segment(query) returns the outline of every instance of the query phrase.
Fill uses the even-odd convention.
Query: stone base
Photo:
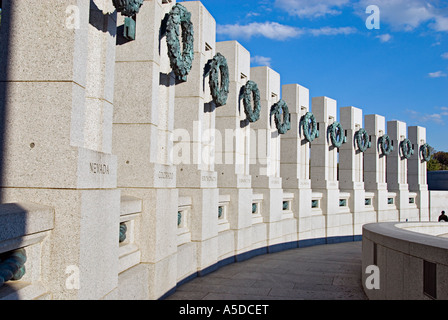
[[[120,190],[68,190],[46,189],[21,189],[7,188],[2,190],[4,202],[20,202],[26,199],[33,199],[36,203],[54,208],[55,220],[54,228],[46,245],[42,247],[40,276],[42,285],[52,293],[52,298],[57,300],[100,299],[116,288],[118,284],[118,257],[120,202]],[[79,270],[79,278],[75,279],[79,287],[67,285],[67,281],[70,274],[65,270]]]

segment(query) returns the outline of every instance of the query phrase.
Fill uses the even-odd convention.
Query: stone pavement
[[[198,277],[187,283],[178,287],[175,293],[165,300],[366,300],[361,281],[362,272],[361,262],[362,242],[348,242],[344,243],[307,247],[258,256],[246,261],[231,264],[221,268],[203,277]]]

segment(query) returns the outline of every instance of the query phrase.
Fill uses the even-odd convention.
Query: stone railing
[[[139,248],[135,243],[135,221],[141,213],[142,209],[142,203],[141,199],[125,195],[121,197],[120,220],[120,235],[119,258],[119,273],[132,267],[140,263],[141,253]]]
[[[192,201],[191,197],[180,197],[178,203],[178,212],[177,223],[178,227],[177,234],[178,239],[177,244],[179,246],[185,243],[189,243],[191,241],[190,220],[190,215],[192,207]]]
[[[283,210],[282,219],[289,219],[294,218],[294,213],[292,209],[293,207],[294,194],[292,193],[284,193],[283,198],[282,208]]]
[[[445,238],[448,233],[448,223],[436,222],[409,222],[405,223],[389,222],[388,223],[368,224],[363,226],[363,250],[362,257],[363,283],[365,292],[369,299],[392,300],[402,299],[409,300],[432,299],[448,299],[448,239]]]
[[[51,298],[41,281],[42,280],[41,269],[43,252],[48,249],[44,242],[47,237],[54,226],[54,210],[50,207],[28,202],[23,202],[19,203],[0,204],[0,300],[5,300],[18,299],[29,300]]]
[[[252,224],[255,224],[263,222],[262,214],[263,206],[262,208],[263,199],[263,195],[261,194],[255,194],[253,195],[252,206]]]
[[[228,230],[229,230],[230,226],[228,219],[228,215],[230,200],[230,196],[226,195],[221,195],[219,196],[218,217],[218,232],[222,232]]]

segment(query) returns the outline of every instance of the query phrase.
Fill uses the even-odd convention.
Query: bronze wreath
[[[191,14],[185,7],[178,3],[179,4],[174,5],[171,11],[170,11],[167,23],[166,37],[168,48],[168,54],[170,61],[170,66],[178,78],[183,81],[187,81],[187,76],[191,70],[194,57],[194,32],[193,25],[191,21]],[[183,50],[182,52],[179,39],[180,35],[179,27],[181,27],[182,32]]]

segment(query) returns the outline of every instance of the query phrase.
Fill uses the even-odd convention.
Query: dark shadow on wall
[[[111,30],[107,27],[107,23],[104,23],[104,21],[108,21],[109,17],[113,15],[108,13],[104,14],[102,10],[98,8],[98,7],[93,0],[90,0],[90,9],[89,24],[96,28],[96,29],[105,33],[109,33],[113,38],[116,34],[116,30]]]
[[[4,189],[4,169],[5,149],[6,143],[5,139],[7,127],[6,127],[8,112],[8,81],[10,36],[11,12],[11,0],[0,0],[1,15],[0,34],[0,187]],[[4,203],[4,198],[2,190],[0,188],[0,203]]]
[[[5,167],[4,160],[6,156],[5,148],[7,143],[6,139],[7,129],[8,110],[10,107],[8,97],[9,81],[10,53],[11,36],[10,34],[13,17],[15,13],[12,9],[12,0],[0,0],[1,17],[0,30],[0,204],[4,203],[4,199],[3,188],[5,188],[5,182],[4,173]],[[8,224],[11,223],[13,228],[5,226],[5,222],[0,223],[0,244],[5,243],[6,237],[10,237],[9,233],[13,232],[17,234],[24,234],[26,229],[26,221],[22,219],[16,221],[12,221],[8,218]],[[8,300],[17,300],[20,298],[17,291],[19,288],[16,284],[8,283],[0,288],[0,297],[7,295]],[[0,208],[0,217],[8,217],[8,214],[2,210],[4,207],[3,204]],[[7,250],[7,246],[0,246],[0,254]]]

